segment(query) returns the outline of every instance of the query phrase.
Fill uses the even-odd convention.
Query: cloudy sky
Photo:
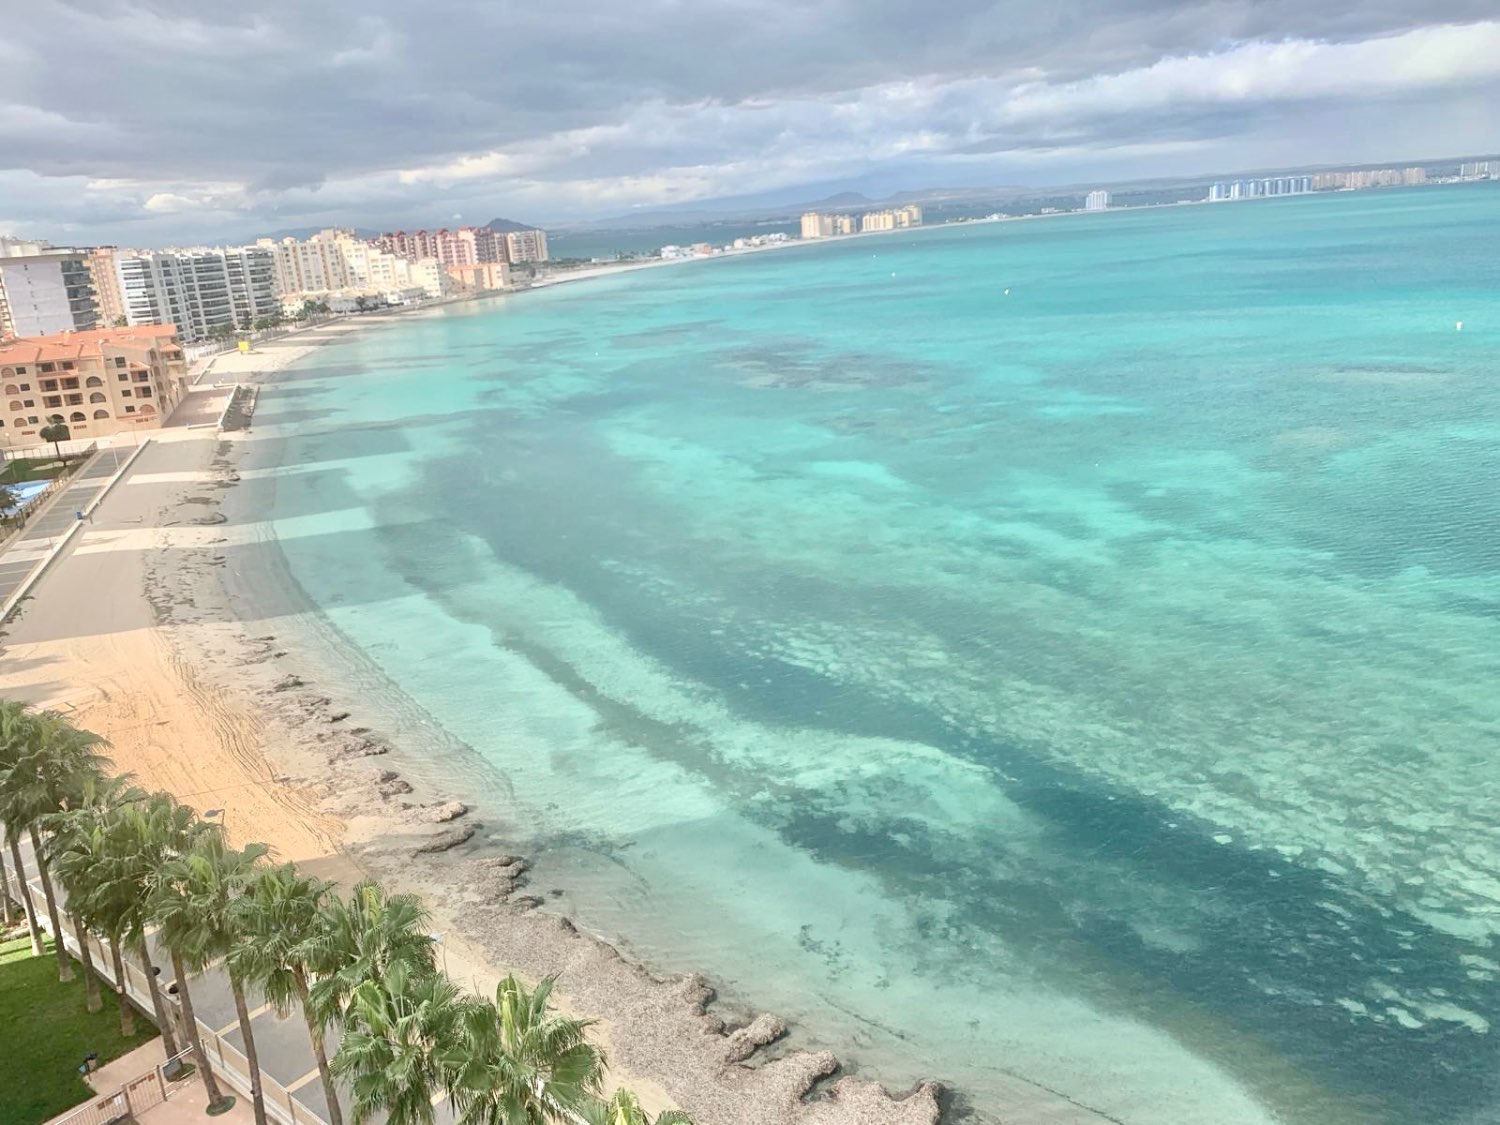
[[[1330,162],[1394,161],[1500,150],[1500,19],[1495,0],[639,0],[235,0],[5,0],[0,26],[0,231],[64,242],[140,245],[247,238],[277,228],[343,224],[378,227],[482,223],[498,215],[547,224],[745,194],[853,188],[876,194],[913,187],[1070,183]]]

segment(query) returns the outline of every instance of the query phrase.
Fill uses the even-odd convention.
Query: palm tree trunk
[[[248,1009],[242,984],[235,973],[230,973],[231,988],[243,1041],[251,1088],[252,1103],[256,1125],[267,1125],[262,1086],[262,1078]]]
[[[3,911],[3,925],[8,929],[13,925],[15,920],[14,907],[10,896],[3,851],[0,851],[0,911]]]
[[[155,969],[145,945],[144,936],[141,943],[140,958],[143,970],[146,976],[156,1022],[161,1035],[166,1056],[169,1060],[174,1059],[181,1051],[157,981]],[[174,1073],[167,1076],[174,1077]]]
[[[308,986],[305,977],[299,972],[295,978],[300,1002],[308,1030],[327,1104],[329,1125],[343,1125],[342,1111],[329,1066],[323,1029],[315,1018],[311,1009]]]
[[[39,834],[33,824],[29,831],[55,945],[55,953],[58,963],[59,982],[69,983],[74,977],[71,961],[66,947],[58,909],[47,865],[43,857]]]
[[[42,956],[45,951],[30,890],[26,880],[25,868],[20,855],[17,836],[11,836],[9,841],[23,908],[28,924],[33,952],[33,956]]]
[[[80,948],[80,955],[86,990],[86,1010],[91,1013],[101,1011],[103,1006],[98,977],[94,965],[89,939],[89,934],[82,924],[77,914],[70,914],[70,920]]]
[[[198,1030],[187,981],[187,975],[180,955],[175,950],[170,953],[188,1038],[194,1061],[199,1070],[209,1102],[207,1109],[212,1112],[222,1111],[225,1106],[225,1098],[209,1065]]]
[[[113,933],[110,937],[110,949],[116,984],[116,989],[119,1008],[121,1036],[127,1038],[133,1037],[135,1033],[135,1020],[134,1009],[129,999],[126,983],[126,975],[120,948],[120,937]]]

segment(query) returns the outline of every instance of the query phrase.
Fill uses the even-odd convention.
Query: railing
[[[208,1065],[230,1086],[248,1098],[250,1094],[249,1065],[244,1055],[200,1020],[195,1020]],[[324,1118],[295,1100],[286,1087],[261,1069],[262,1092],[268,1116],[285,1125],[329,1125]],[[107,1125],[134,1111],[122,1091],[94,1100],[53,1125]],[[143,970],[130,959],[122,956],[126,995],[144,1014],[153,1012],[150,985]],[[117,990],[120,984],[114,977],[112,955],[106,942],[88,934],[95,973]],[[68,952],[81,962],[81,950],[70,918],[63,913],[61,940]],[[37,924],[51,932],[49,913],[41,909],[42,895],[40,880],[28,878],[26,883],[37,906]],[[175,997],[163,991],[162,999],[175,1026],[182,1027],[182,1013]],[[162,1101],[192,1079],[167,1080],[163,1063],[160,1086]],[[7,862],[5,874],[7,890],[20,903],[18,875]],[[191,1051],[185,1051],[177,1058],[191,1062]],[[109,1115],[110,1108],[125,1110]],[[126,1086],[133,1087],[139,1078]]]
[[[0,540],[0,550],[4,549],[20,532],[33,517],[42,510],[53,496],[70,485],[78,472],[97,451],[97,443],[90,443],[80,451],[70,452],[67,456],[72,458],[58,474],[44,488],[34,495],[13,515],[0,518],[0,526],[3,530],[4,538]]]
[[[179,1072],[179,1078],[169,1079],[166,1072],[175,1064],[188,1061],[186,1051],[124,1084],[114,1092],[100,1095],[63,1116],[53,1119],[48,1125],[106,1125],[139,1115],[164,1102],[191,1084],[191,1072]]]

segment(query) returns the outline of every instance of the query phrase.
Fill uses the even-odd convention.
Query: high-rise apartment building
[[[1312,177],[1313,190],[1354,190],[1378,187],[1422,185],[1428,181],[1425,167],[1410,167],[1403,169],[1382,169],[1320,173]]]
[[[115,261],[117,249],[113,247],[99,247],[88,250],[87,263],[95,293],[98,310],[98,320],[101,327],[122,326],[126,317]]]
[[[105,328],[23,338],[0,344],[0,443],[11,449],[39,444],[41,427],[55,423],[67,424],[72,438],[95,438],[130,429],[159,427],[186,394],[186,366],[177,334],[172,324],[129,328]]]
[[[1090,191],[1085,198],[1085,210],[1092,211],[1106,210],[1110,205],[1110,193],[1104,189]]]
[[[280,240],[260,239],[256,245],[273,251],[276,289],[279,294],[315,293],[335,291],[349,286],[351,282],[344,254],[340,246],[340,239],[353,239],[353,232],[327,229],[303,241],[288,237]]]
[[[1224,201],[1293,194],[1302,194],[1315,189],[1315,178],[1308,176],[1291,176],[1241,180],[1215,183],[1211,186],[1207,199],[1211,201]]]
[[[807,239],[868,232],[886,231],[922,225],[922,211],[918,205],[908,205],[900,208],[868,212],[857,217],[850,214],[831,214],[815,212],[804,213],[801,217],[801,237]]]
[[[505,262],[509,260],[506,236],[487,227],[464,227],[455,229],[401,231],[382,234],[375,242],[383,249],[413,262],[428,257],[437,259],[442,266],[467,265],[489,262]]]
[[[801,239],[812,239],[831,236],[834,232],[834,216],[815,212],[806,212],[801,217]]]
[[[115,259],[123,306],[129,325],[176,324],[183,341],[191,344],[207,338],[223,327],[249,331],[257,320],[281,313],[276,284],[277,264],[275,251],[266,245],[231,248],[203,248],[119,253]]]
[[[506,260],[511,264],[549,261],[546,233],[539,229],[505,232]]]
[[[87,330],[98,326],[98,310],[86,251],[54,247],[45,242],[34,242],[0,237],[0,338],[16,336],[36,336],[65,331]]]

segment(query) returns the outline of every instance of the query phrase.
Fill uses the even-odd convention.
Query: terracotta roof
[[[175,325],[158,324],[118,328],[110,328],[61,333],[45,336],[20,338],[0,343],[0,364],[8,365],[34,363],[102,355],[104,346],[111,344],[120,345],[153,346],[177,334]]]

